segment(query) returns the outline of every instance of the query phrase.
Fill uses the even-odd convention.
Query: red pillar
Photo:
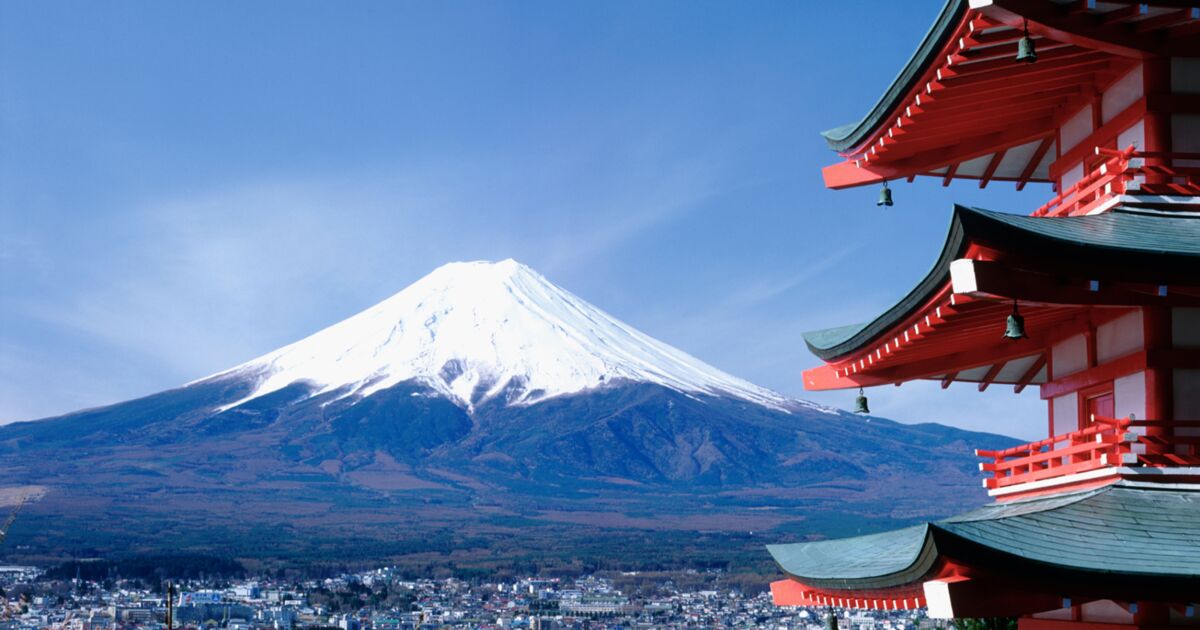
[[[1171,57],[1153,57],[1145,60],[1143,66],[1143,91],[1149,105],[1144,118],[1144,127],[1145,145],[1142,150],[1149,152],[1170,152],[1172,147],[1171,113],[1167,111],[1152,109],[1156,104],[1166,102],[1165,98],[1153,98],[1157,95],[1166,96],[1172,94],[1171,79]],[[1152,172],[1146,175],[1146,184],[1165,184],[1171,180],[1168,176]],[[1156,166],[1165,167],[1170,165],[1171,160],[1158,157],[1148,157],[1145,166],[1152,168]]]
[[[1143,310],[1143,323],[1144,337],[1148,360],[1146,372],[1146,405],[1147,419],[1153,420],[1170,421],[1174,419],[1173,406],[1173,370],[1169,367],[1164,367],[1157,357],[1161,355],[1160,350],[1169,350],[1172,346],[1171,330],[1172,326],[1171,311],[1170,307],[1148,307]],[[1174,433],[1169,427],[1148,427],[1147,436],[1156,436],[1169,439]],[[1147,450],[1148,454],[1169,452],[1172,447],[1158,448],[1148,445]]]

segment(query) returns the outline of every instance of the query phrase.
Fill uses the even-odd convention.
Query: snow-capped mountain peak
[[[730,396],[782,410],[801,403],[732,376],[632,328],[553,283],[525,265],[510,259],[498,262],[463,262],[446,264],[386,300],[306,338],[222,373],[255,374],[260,380],[252,394],[235,405],[302,381],[315,385],[323,392],[339,390],[362,397],[404,381],[419,381],[469,409],[500,395],[507,404],[526,404],[624,381],[654,383],[687,393]]]

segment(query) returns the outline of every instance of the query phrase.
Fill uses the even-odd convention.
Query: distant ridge
[[[48,554],[213,553],[249,558],[371,561],[412,554],[422,566],[435,556],[454,563],[465,548],[479,557],[568,558],[590,553],[637,562],[650,555],[729,552],[722,541],[741,540],[769,562],[751,531],[775,541],[898,526],[963,511],[985,501],[971,447],[1004,448],[1018,441],[934,424],[908,425],[855,415],[783,396],[727,374],[628,326],[514,261],[447,264],[375,306],[292,344],[219,374],[143,398],[37,421],[0,426],[0,494],[36,487],[42,496],[23,511],[5,547],[38,558]]]

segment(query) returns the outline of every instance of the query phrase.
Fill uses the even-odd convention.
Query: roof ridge
[[[965,513],[937,521],[931,524],[940,528],[941,523],[949,524],[966,523],[980,521],[996,521],[1019,517],[1038,512],[1048,512],[1058,510],[1112,490],[1115,486],[1109,485],[1099,488],[1094,488],[1052,495],[1019,499],[1002,502],[995,502]],[[1040,510],[1038,504],[1043,504]]]

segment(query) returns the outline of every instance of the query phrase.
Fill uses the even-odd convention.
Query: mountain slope
[[[983,502],[971,447],[998,448],[1016,440],[933,425],[903,425],[877,418],[865,418],[790,399],[731,376],[623,324],[515,262],[449,264],[380,304],[317,334],[225,372],[152,396],[61,417],[0,427],[0,477],[6,485],[40,486],[47,491],[15,534],[32,550],[216,549],[249,555],[322,557],[369,550],[385,541],[413,552],[425,549],[433,532],[451,532],[443,544],[489,547],[524,540],[522,550],[551,548],[576,535],[595,541],[598,532],[774,530],[777,535],[814,535],[940,516]]]
[[[630,327],[552,283],[529,268],[510,259],[496,263],[479,262],[446,264],[387,300],[311,336],[221,374],[252,374],[265,376],[248,399],[271,392],[301,380],[319,385],[321,393],[339,389],[364,397],[403,381],[417,380],[470,408],[503,392],[508,403],[527,404],[604,385],[606,381],[621,380],[656,383],[681,391],[729,395],[782,409],[788,399],[723,372]]]

